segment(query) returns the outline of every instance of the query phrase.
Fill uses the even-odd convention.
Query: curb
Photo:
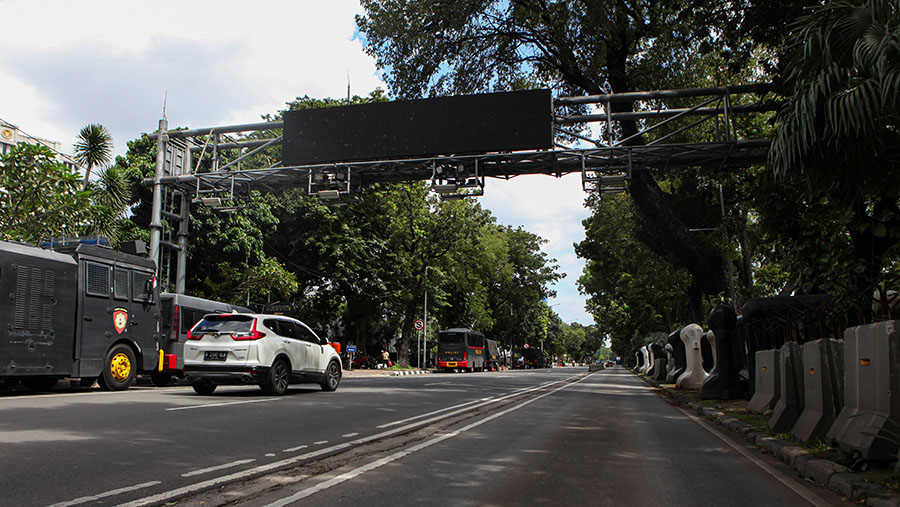
[[[400,371],[394,371],[390,373],[390,376],[403,376],[412,375],[428,374],[432,373],[428,370],[402,370]]]
[[[663,386],[656,381],[642,375],[636,374],[645,383],[660,390],[663,395],[672,400],[680,406],[689,408],[700,416],[733,432],[748,442],[757,446],[764,452],[780,460],[791,467],[802,477],[819,485],[838,492],[850,500],[867,506],[888,507],[900,507],[900,497],[892,491],[865,481],[863,475],[851,472],[845,467],[829,460],[812,457],[807,450],[776,438],[756,431],[751,426],[712,408],[691,401],[681,393]]]

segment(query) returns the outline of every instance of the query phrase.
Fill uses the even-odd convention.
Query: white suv
[[[205,315],[189,332],[184,347],[184,372],[197,394],[212,394],[218,384],[256,384],[267,394],[284,395],[290,383],[319,383],[324,391],[336,391],[342,375],[341,361],[334,347],[318,337],[308,326],[298,320],[282,316],[241,313]]]

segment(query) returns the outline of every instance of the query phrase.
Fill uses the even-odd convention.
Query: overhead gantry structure
[[[234,199],[253,190],[272,193],[297,186],[331,204],[345,204],[361,187],[380,182],[429,181],[433,190],[447,200],[483,195],[486,177],[507,179],[524,174],[562,175],[580,172],[584,191],[606,193],[626,191],[633,170],[702,166],[743,167],[765,161],[770,140],[740,138],[734,120],[740,116],[774,111],[778,103],[767,98],[772,86],[766,84],[551,98],[548,90],[351,106],[286,113],[281,121],[169,131],[166,119],[160,119],[158,131],[150,136],[158,142],[155,175],[144,182],[153,186],[150,257],[158,262],[161,277],[169,282],[172,259],[176,257],[175,292],[183,292],[190,202],[224,211],[234,210]],[[641,130],[628,138],[620,136],[617,124],[623,121],[636,121]],[[283,156],[264,167],[253,167],[253,160],[268,159],[273,147],[281,147]],[[706,137],[702,142],[674,143],[685,132]],[[616,103],[628,103],[627,112],[614,112]]]

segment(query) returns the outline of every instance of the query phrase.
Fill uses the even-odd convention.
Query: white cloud
[[[156,2],[152,5],[135,1],[8,0],[3,3],[4,39],[12,50],[0,53],[0,83],[4,84],[0,100],[0,117],[32,134],[57,140],[70,148],[80,127],[88,123],[101,122],[112,131],[118,154],[124,153],[126,142],[156,128],[167,93],[169,126],[199,127],[259,121],[260,115],[277,111],[296,96],[339,97],[346,94],[348,76],[354,93],[363,95],[384,84],[377,78],[374,60],[363,52],[359,41],[354,39],[358,2],[348,0],[263,1],[252,3],[229,1]]]
[[[35,136],[63,142],[63,151],[70,151],[79,129],[89,123],[103,123],[113,134],[116,155],[126,152],[126,142],[156,129],[166,95],[169,126],[194,128],[258,122],[262,114],[277,112],[288,101],[303,95],[319,98],[345,96],[349,77],[353,94],[364,95],[378,87],[386,88],[377,75],[374,59],[365,54],[356,35],[354,15],[360,12],[358,0],[263,0],[255,1],[209,0],[140,2],[133,0],[2,0],[4,52],[0,52],[0,117]],[[578,174],[558,179],[547,176],[518,177],[508,181],[490,180],[482,201],[504,223],[523,227],[549,240],[543,251],[558,260],[567,277],[556,286],[559,296],[550,302],[565,321],[591,322],[574,287],[583,264],[572,256],[572,244],[583,239],[581,220],[588,215]]]
[[[557,296],[548,302],[565,322],[592,323],[592,317],[584,311],[585,298],[578,293],[576,284],[585,263],[575,256],[573,244],[584,240],[584,230],[581,221],[591,213],[584,205],[585,194],[582,188],[580,174],[570,174],[561,178],[539,175],[520,176],[509,180],[490,179],[486,180],[485,195],[481,198],[481,204],[495,215],[501,223],[523,227],[547,240],[542,250],[551,258],[556,259],[560,267],[559,271],[567,276],[552,287],[557,291]]]

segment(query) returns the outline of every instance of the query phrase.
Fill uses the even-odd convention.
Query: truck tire
[[[336,390],[341,380],[341,371],[336,361],[331,361],[325,371],[324,378],[320,385],[322,390],[325,391],[331,392]]]
[[[103,369],[98,379],[98,383],[103,390],[115,390],[115,391],[128,389],[136,376],[137,366],[135,355],[132,349],[126,345],[122,344],[116,344],[108,352],[103,365]]]
[[[283,395],[287,392],[290,379],[290,369],[286,361],[282,359],[277,359],[273,364],[265,381],[259,385],[266,394],[279,396]]]

